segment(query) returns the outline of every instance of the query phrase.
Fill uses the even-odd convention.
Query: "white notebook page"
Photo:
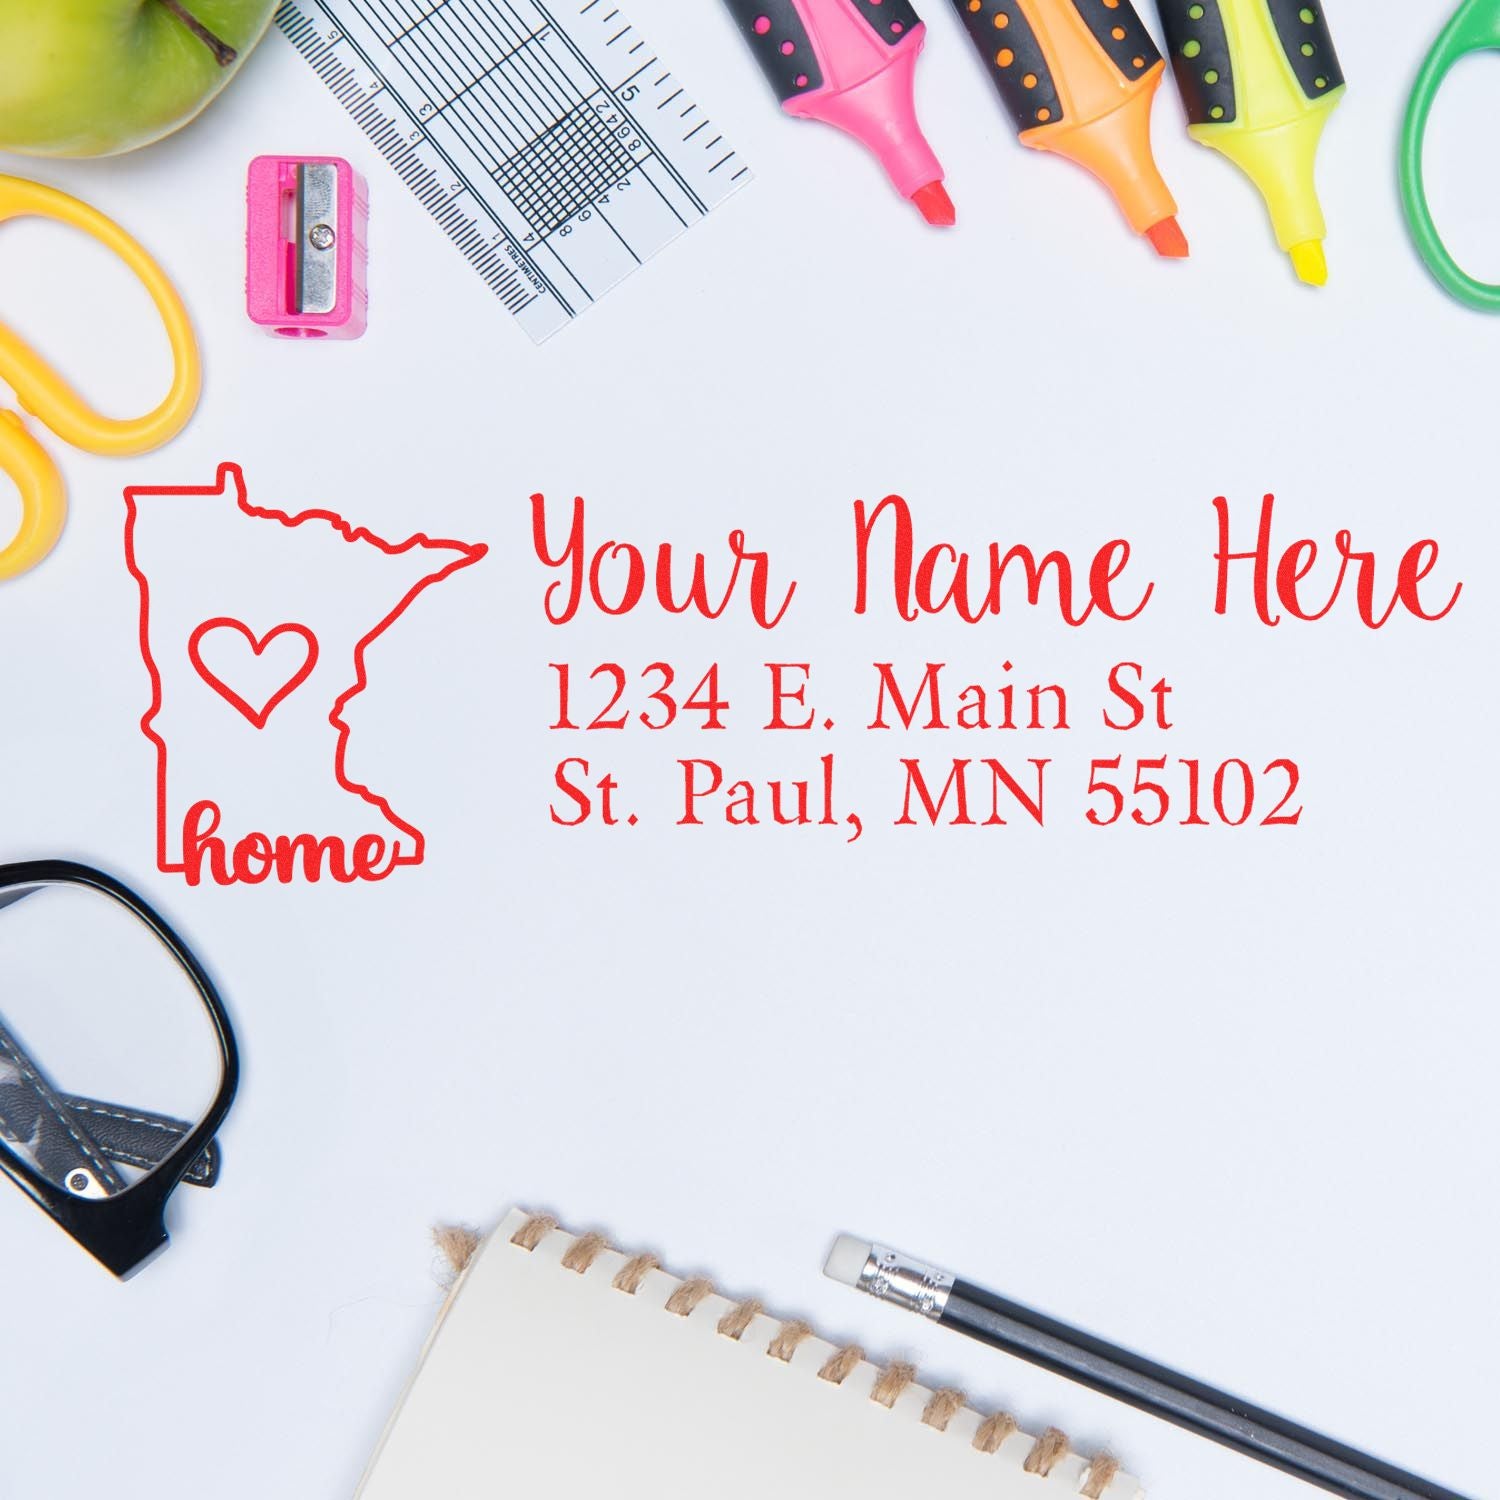
[[[1090,1477],[1088,1460],[1071,1453],[1058,1459],[1046,1478],[1023,1470],[1035,1438],[1016,1431],[992,1454],[971,1445],[982,1417],[964,1408],[942,1432],[920,1421],[931,1392],[913,1382],[888,1409],[870,1397],[880,1369],[864,1361],[838,1385],[817,1376],[836,1346],[811,1336],[785,1362],[766,1353],[781,1324],[759,1315],[736,1342],[717,1330],[733,1303],[714,1294],[683,1317],[664,1306],[681,1281],[653,1270],[633,1296],[611,1285],[628,1257],[605,1250],[582,1275],[560,1264],[574,1238],[555,1229],[531,1252],[510,1243],[528,1216],[516,1210],[481,1247],[460,1280],[361,1486],[360,1500],[479,1500],[524,1494],[641,1496],[661,1500],[763,1500],[772,1495],[859,1495],[862,1500],[1052,1500],[1079,1495]],[[1117,1473],[1101,1492],[1105,1500],[1134,1500],[1137,1481]]]

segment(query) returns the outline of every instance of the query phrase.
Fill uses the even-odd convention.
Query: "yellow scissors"
[[[152,257],[117,224],[89,205],[58,190],[23,179],[0,175],[0,222],[24,216],[48,218],[79,228],[117,255],[146,287],[165,326],[173,356],[174,372],[169,393],[153,411],[139,418],[119,420],[100,415],[32,348],[0,321],[0,379],[12,386],[20,405],[72,447],[103,455],[135,455],[155,449],[175,436],[189,420],[198,402],[201,385],[199,350],[185,307],[172,284]],[[52,551],[62,532],[67,509],[65,484],[54,462],[26,429],[19,414],[0,406],[0,472],[10,475],[21,495],[22,517],[18,535],[0,551],[0,580],[12,578],[36,566]]]

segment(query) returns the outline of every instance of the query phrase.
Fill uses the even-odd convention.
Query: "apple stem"
[[[186,28],[212,51],[219,66],[227,68],[237,60],[238,52],[213,33],[178,0],[160,0],[161,4],[181,21]]]

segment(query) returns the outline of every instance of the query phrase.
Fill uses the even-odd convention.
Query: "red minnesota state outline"
[[[243,515],[293,528],[310,523],[324,523],[350,544],[370,544],[390,557],[419,549],[457,554],[449,563],[418,580],[381,620],[356,642],[354,651],[355,681],[335,701],[328,720],[338,733],[333,769],[338,786],[374,807],[395,828],[411,836],[412,854],[395,856],[390,867],[421,864],[425,851],[425,837],[420,829],[397,816],[386,799],[348,777],[345,764],[351,729],[341,716],[350,701],[368,686],[364,652],[404,613],[425,589],[480,561],[489,551],[486,545],[417,534],[393,544],[364,527],[355,527],[331,510],[313,509],[295,514],[249,503],[242,467],[235,462],[220,463],[214,484],[202,486],[133,486],[125,488],[126,520],[124,538],[126,564],[140,590],[139,645],[151,680],[152,702],[141,720],[141,729],[156,749],[157,863],[163,873],[185,873],[186,862],[172,863],[167,860],[167,795],[168,745],[152,726],[162,707],[162,678],[150,648],[150,583],[136,561],[135,546],[138,497],[166,495],[176,496],[227,497],[232,484],[234,502]]]

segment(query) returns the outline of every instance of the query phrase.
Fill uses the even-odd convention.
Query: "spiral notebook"
[[[617,1252],[599,1234],[569,1235],[550,1219],[514,1210],[467,1261],[362,1483],[358,1500],[484,1500],[517,1494],[653,1496],[653,1500],[762,1500],[771,1495],[859,1495],[861,1500],[1060,1500],[1064,1496],[1133,1500],[1141,1489],[1110,1457],[1077,1455],[1055,1428],[1033,1438],[1005,1414],[980,1414],[956,1391],[926,1389],[909,1365],[872,1363],[859,1349],[826,1343],[801,1322],[776,1319],[753,1302],[732,1302],[702,1279],[682,1280],[660,1269],[654,1257]]]

